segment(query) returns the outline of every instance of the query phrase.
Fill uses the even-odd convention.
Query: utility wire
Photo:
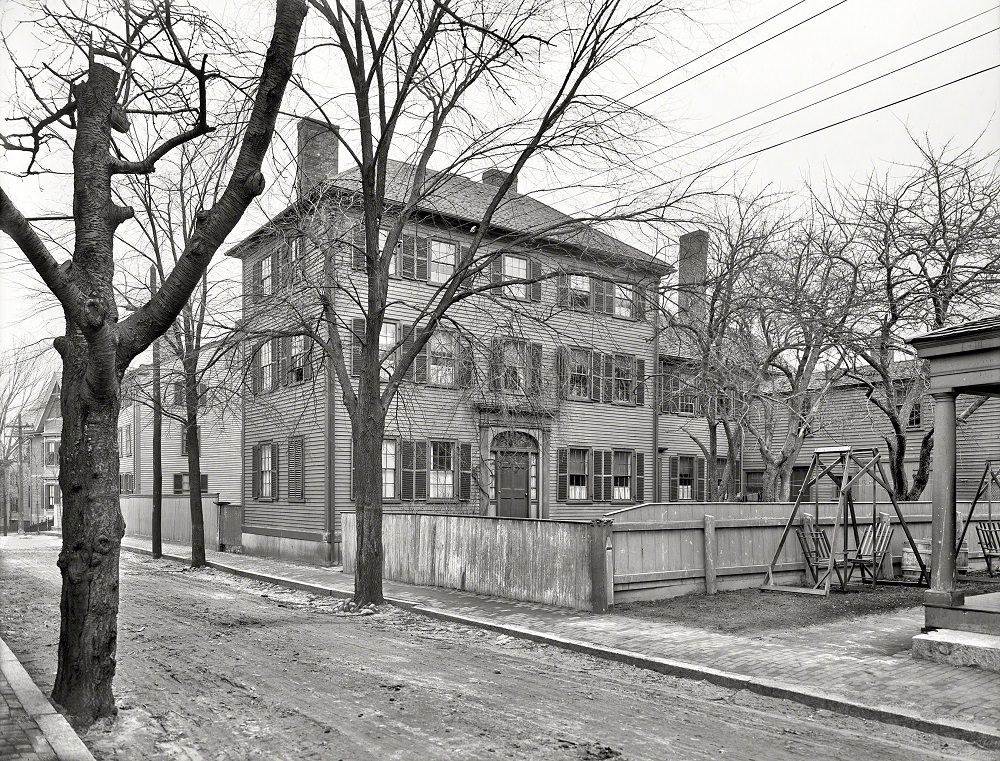
[[[676,156],[671,157],[671,161],[679,159],[773,123],[848,93],[950,51],[1000,30],[999,26],[975,36],[930,54],[912,62],[820,99],[724,137],[708,143]],[[686,138],[653,151],[650,155],[661,152],[702,134],[705,132]]]
[[[841,0],[833,5],[757,43],[752,46],[714,64],[659,92],[654,94],[635,104],[631,107],[637,108],[701,76],[735,59],[760,47],[846,3],[849,0]],[[652,82],[658,81],[666,76],[666,74]]]
[[[714,131],[729,124],[766,109],[821,86],[832,81],[904,50],[957,27],[988,13],[996,12],[997,8],[990,8],[949,26],[850,68],[830,77],[727,120],[702,131],[683,138],[652,153],[657,153]],[[858,86],[870,83],[873,79]]]
[[[806,0],[799,1],[779,12],[760,22],[754,26],[704,52],[684,63],[627,93],[620,99],[623,100],[645,89],[692,64],[730,44],[784,14],[803,4]]]

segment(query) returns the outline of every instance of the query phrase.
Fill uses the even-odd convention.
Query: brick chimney
[[[297,130],[298,134],[296,164],[296,191],[299,198],[306,196],[311,189],[319,183],[330,179],[338,174],[338,141],[339,127],[309,118],[301,118],[298,124]]]
[[[488,185],[499,188],[510,176],[510,174],[496,169],[487,169],[482,176],[482,183]],[[515,179],[511,185],[508,192],[516,193],[517,189],[517,180]]]
[[[706,306],[705,299],[709,241],[709,232],[702,230],[697,230],[681,236],[679,240],[680,245],[677,274],[678,282],[677,302],[678,306],[678,316],[692,323],[703,322],[706,316]]]

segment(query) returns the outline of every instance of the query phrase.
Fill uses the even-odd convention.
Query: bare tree
[[[43,367],[35,353],[28,347],[18,347],[6,352],[0,367],[0,518],[3,522],[3,533],[7,533],[7,524],[11,511],[10,490],[15,474],[21,487],[18,471],[18,448],[23,433],[18,427],[19,416],[38,392]],[[18,508],[23,509],[18,497]]]
[[[63,577],[58,671],[52,697],[82,726],[115,712],[112,685],[115,667],[120,542],[124,529],[119,506],[117,432],[122,378],[131,361],[169,328],[196,287],[212,256],[265,185],[261,169],[287,82],[306,6],[295,0],[279,0],[272,36],[257,82],[252,112],[226,187],[214,207],[199,211],[185,250],[155,296],[125,319],[120,321],[114,286],[116,230],[136,213],[131,207],[115,204],[113,189],[121,175],[152,174],[159,160],[180,146],[209,135],[212,99],[232,96],[219,90],[226,80],[208,62],[233,50],[221,30],[195,10],[167,3],[133,3],[93,9],[93,16],[45,7],[36,23],[51,36],[53,54],[42,68],[14,63],[28,102],[21,103],[24,131],[4,139],[7,148],[26,152],[29,171],[35,171],[41,149],[51,142],[68,144],[72,132],[74,245],[72,259],[59,263],[7,194],[0,190],[0,228],[13,239],[62,306],[67,332],[54,343],[63,360],[60,483],[64,497],[63,548],[58,561]],[[134,159],[111,132],[128,133],[134,119],[167,127],[149,130],[148,135],[171,134]]]

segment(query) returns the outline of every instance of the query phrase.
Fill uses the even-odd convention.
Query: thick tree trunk
[[[354,601],[360,604],[380,604],[384,601],[382,587],[383,542],[382,537],[382,444],[385,427],[385,412],[380,402],[378,379],[376,375],[374,379],[362,377],[359,385],[358,404],[353,423],[354,481],[357,551]]]
[[[187,419],[185,436],[187,453],[189,480],[189,500],[192,530],[191,559],[191,566],[195,568],[202,567],[206,565],[204,518],[202,499],[200,457],[200,445],[198,429],[198,414],[197,383],[192,383],[190,373],[185,384],[187,389],[186,418]]]
[[[153,341],[152,352],[152,394],[153,398],[152,419],[152,515],[151,521],[152,556],[157,559],[162,557],[162,400],[160,340]],[[157,289],[156,268],[151,269],[151,294],[155,294]]]
[[[120,544],[125,528],[120,510],[118,489],[119,457],[116,449],[119,399],[116,392],[97,398],[88,390],[85,372],[88,354],[87,343],[80,337],[64,354],[61,400],[63,421],[59,479],[63,497],[63,546],[58,562],[62,574],[61,619],[57,677],[51,697],[68,712],[74,723],[86,726],[101,717],[113,715],[116,711],[112,689],[116,660]]]

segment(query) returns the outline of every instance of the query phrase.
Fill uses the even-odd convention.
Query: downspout
[[[659,502],[661,497],[661,470],[659,458],[660,387],[659,356],[660,356],[659,345],[660,332],[659,327],[659,301],[658,290],[654,289],[657,294],[657,300],[653,312],[653,399],[653,455],[652,459],[653,475],[653,502]]]

